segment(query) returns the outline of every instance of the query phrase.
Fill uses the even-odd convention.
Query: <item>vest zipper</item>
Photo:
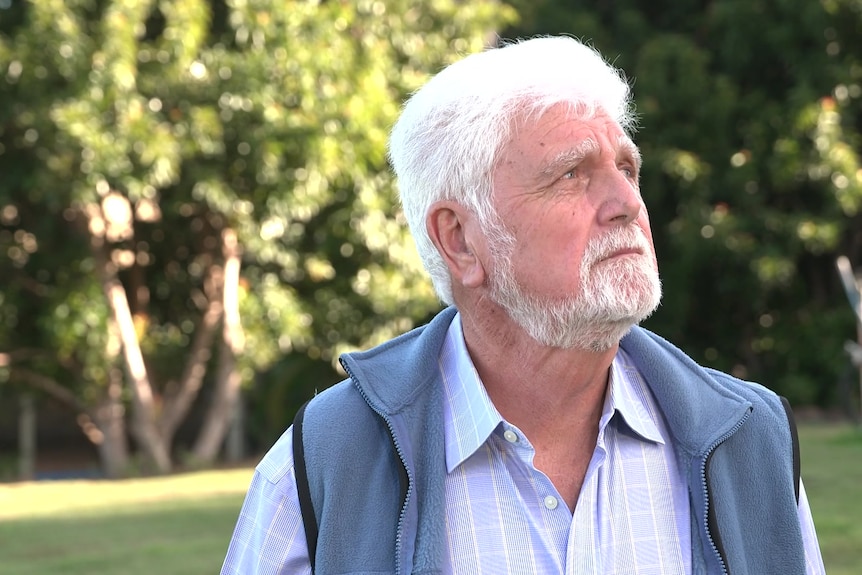
[[[735,426],[712,444],[707,450],[701,466],[701,476],[705,505],[704,528],[706,534],[709,542],[719,561],[723,575],[729,575],[729,570],[727,566],[726,556],[719,532],[717,526],[717,521],[714,508],[710,504],[710,492],[707,474],[707,467],[712,456],[716,448],[734,434],[745,423],[751,412],[751,407]]]
[[[403,524],[406,513],[407,504],[413,489],[413,482],[410,477],[403,451],[396,437],[390,418],[383,413],[370,399],[359,384],[358,380],[343,360],[338,360],[341,364],[348,376],[354,384],[363,399],[368,405],[384,422],[387,426],[392,443],[407,478],[407,488],[401,508],[396,529],[395,571],[395,575],[399,575],[401,570],[401,555]]]

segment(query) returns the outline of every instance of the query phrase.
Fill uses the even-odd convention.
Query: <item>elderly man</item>
[[[366,352],[345,355],[341,361],[349,379],[315,396],[258,466],[223,567],[222,574],[331,573],[481,573],[794,574],[824,572],[806,496],[794,474],[794,428],[779,397],[766,389],[699,366],[666,341],[636,325],[657,308],[661,291],[648,217],[639,186],[640,154],[628,133],[635,123],[627,83],[597,52],[569,37],[530,39],[470,56],[444,69],[410,99],[392,133],[390,151],[410,229],[440,298],[450,306],[427,325]]]

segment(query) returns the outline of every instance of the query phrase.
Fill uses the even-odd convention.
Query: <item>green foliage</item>
[[[386,135],[405,97],[450,60],[481,48],[495,29],[506,37],[563,32],[589,39],[632,78],[642,127],[637,137],[645,156],[642,187],[650,209],[666,294],[663,307],[648,323],[704,363],[758,380],[799,401],[835,402],[835,381],[846,365],[841,342],[854,336],[853,322],[832,263],[840,252],[862,265],[862,168],[859,160],[862,86],[862,4],[857,0],[800,3],[787,1],[645,2],[636,0],[592,5],[513,0],[521,19],[508,7],[491,0],[473,2],[226,0],[37,0],[0,5],[0,274],[0,350],[16,364],[57,379],[87,402],[98,401],[118,352],[98,277],[89,214],[107,202],[131,217],[131,233],[117,231],[107,250],[127,291],[144,353],[163,393],[178,376],[212,289],[210,273],[220,262],[220,233],[235,229],[244,252],[240,299],[247,344],[240,366],[255,410],[279,429],[304,397],[338,378],[330,368],[341,350],[377,343],[420,322],[439,307],[403,224],[385,157]]]
[[[854,321],[834,267],[835,256],[843,254],[862,267],[862,166],[859,154],[862,125],[862,4],[857,0],[814,2],[727,0],[707,3],[630,0],[600,4],[513,1],[523,17],[519,25],[504,32],[505,36],[527,36],[538,33],[568,33],[590,41],[631,78],[641,125],[636,138],[645,156],[641,186],[651,216],[665,293],[663,306],[647,324],[702,362],[759,381],[798,402],[838,402],[836,381],[848,362],[842,350],[843,340],[855,338]]]
[[[157,393],[170,393],[213,291],[211,272],[223,261],[219,249],[223,230],[235,230],[244,253],[240,297],[247,346],[239,365],[246,384],[281,361],[309,364],[298,373],[315,374],[319,382],[280,381],[272,385],[314,389],[332,382],[334,357],[344,349],[369,345],[410,327],[439,307],[403,224],[385,157],[386,135],[407,95],[450,59],[482,47],[489,31],[514,19],[512,10],[491,0],[463,3],[455,0],[324,2],[305,0],[33,0],[0,7],[0,249],[10,257],[0,260],[0,272],[12,280],[0,287],[0,350],[10,350],[18,363],[67,383],[79,396],[96,402],[119,353],[97,274],[100,264],[91,240],[106,235],[106,254],[122,280]],[[23,346],[39,351],[38,365],[17,351]],[[106,229],[94,229],[93,213],[105,213]],[[283,405],[281,426],[295,405]],[[329,377],[320,377],[319,361],[328,366]]]

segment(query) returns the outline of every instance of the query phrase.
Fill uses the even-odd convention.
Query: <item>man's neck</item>
[[[547,475],[565,501],[570,511],[575,509],[588,466],[596,445],[600,419],[608,386],[610,367],[619,345],[603,351],[553,348],[541,345],[514,323],[503,310],[497,308],[488,313],[476,314],[462,313],[462,325],[467,349],[491,400],[504,419],[517,427],[525,434],[535,450],[533,464]]]
[[[505,419],[520,428],[534,441],[547,434],[554,435],[579,428],[587,424],[597,427],[607,387],[610,367],[619,346],[598,352],[589,350],[553,348],[541,345],[511,320],[505,312],[497,308],[494,313],[477,315],[462,312],[462,323],[467,349],[492,402]]]

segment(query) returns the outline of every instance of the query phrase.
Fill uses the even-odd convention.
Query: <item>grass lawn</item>
[[[814,518],[828,575],[859,575],[862,571],[862,431],[849,426],[821,425],[807,424],[800,427],[802,475]]]
[[[251,473],[250,469],[191,473],[162,478],[115,481],[55,481],[0,485],[0,575],[44,575],[61,573],[65,575],[201,575],[218,573]],[[847,426],[805,424],[800,430],[804,479],[829,575],[857,575],[862,572],[862,433]]]
[[[61,573],[65,575],[140,575],[156,573],[167,575],[218,574],[243,496],[251,477],[251,469],[225,471],[192,473],[163,478],[116,481],[54,481],[4,485],[0,489],[0,575],[44,575]]]

